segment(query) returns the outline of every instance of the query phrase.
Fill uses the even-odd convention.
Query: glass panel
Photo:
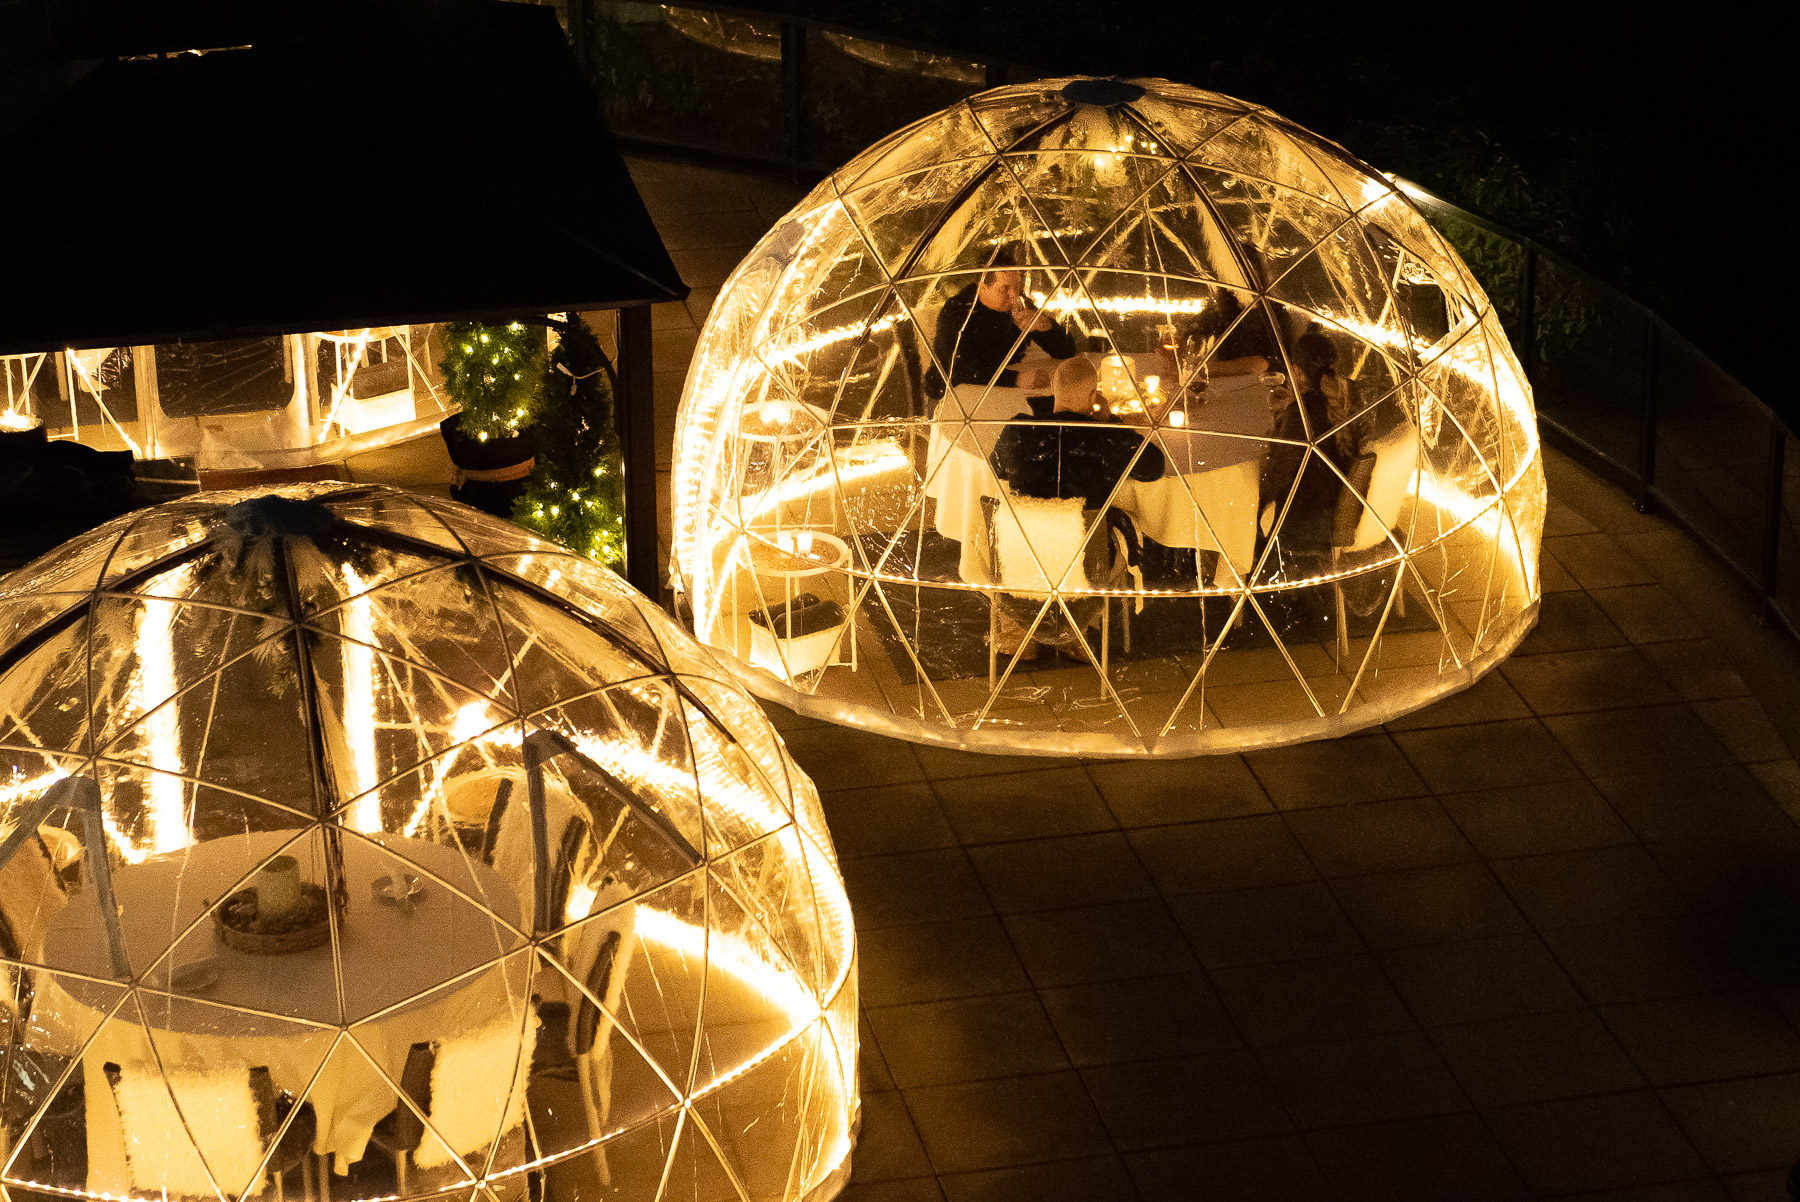
[[[845,161],[896,127],[907,125],[985,87],[985,68],[979,63],[919,51],[845,34],[808,30],[805,111],[808,157],[833,164]],[[953,157],[963,147],[987,148],[987,142],[968,120],[965,135],[940,148],[938,159]]]

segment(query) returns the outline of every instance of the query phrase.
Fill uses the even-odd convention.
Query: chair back
[[[439,1040],[429,1076],[430,1123],[438,1138],[417,1143],[412,1162],[423,1170],[452,1163],[453,1155],[467,1157],[497,1140],[522,1120],[527,1081],[535,1047],[538,1021],[534,1012],[528,1016],[505,1017],[487,1026]]]
[[[417,1111],[401,1103],[394,1112],[393,1140],[399,1148],[409,1151],[420,1147],[424,1133],[424,1124],[419,1114],[431,1114],[433,1099],[433,1076],[438,1055],[429,1041],[411,1044],[399,1083],[403,1094],[415,1104]]]
[[[607,1000],[622,941],[620,931],[614,930],[608,932],[586,979],[587,994],[582,995],[576,1018],[574,1051],[578,1055],[585,1055],[591,1052],[596,1042],[601,1011],[593,999]]]
[[[221,1190],[228,1196],[257,1192],[262,1186],[262,1131],[249,1069],[240,1067],[194,1072],[160,1069],[154,1064],[125,1063],[105,1066],[121,1121],[130,1180],[134,1188],[153,1196],[216,1198]]]
[[[1066,593],[1084,591],[1090,587],[1083,564],[1088,535],[1085,521],[1083,497],[1046,499],[1022,496],[1007,490],[992,513],[992,544],[994,577],[1002,589],[1010,593],[1041,594],[1054,590]]]
[[[1410,422],[1403,421],[1378,440],[1367,443],[1357,462],[1371,459],[1368,478],[1358,490],[1366,504],[1359,504],[1354,496],[1345,493],[1343,502],[1352,506],[1358,515],[1356,525],[1347,542],[1334,537],[1334,545],[1350,551],[1363,550],[1383,542],[1390,531],[1401,524],[1406,506],[1415,493],[1419,451],[1417,428]],[[1358,484],[1353,463],[1350,483]],[[1345,509],[1341,502],[1339,513],[1341,519]]]
[[[66,890],[51,852],[41,836],[27,837],[10,859],[0,867],[0,956],[16,961],[41,962],[44,933],[66,902]],[[0,967],[0,1004],[21,1021],[29,1016],[35,992],[33,970],[13,964]]]

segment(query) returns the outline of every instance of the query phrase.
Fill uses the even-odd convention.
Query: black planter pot
[[[535,458],[535,442],[532,430],[528,428],[513,436],[482,439],[466,434],[462,429],[460,413],[440,422],[440,431],[458,476],[452,490],[453,499],[505,519],[511,519],[513,503],[525,491],[528,473]]]

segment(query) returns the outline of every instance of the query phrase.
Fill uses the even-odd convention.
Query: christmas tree
[[[543,376],[535,429],[537,458],[523,494],[514,504],[513,518],[518,524],[615,568],[624,561],[624,500],[622,460],[613,419],[612,367],[601,345],[578,315],[547,320],[560,337]]]
[[[452,321],[441,328],[445,353],[440,365],[449,395],[461,406],[461,429],[467,436],[484,441],[490,438],[511,436],[534,424],[544,392],[546,341],[541,324],[514,322],[502,326]]]

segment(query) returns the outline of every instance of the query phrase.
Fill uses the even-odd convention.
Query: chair
[[[1401,423],[1382,439],[1373,442],[1354,460],[1346,474],[1348,485],[1340,495],[1333,525],[1331,551],[1339,662],[1349,656],[1346,603],[1341,577],[1337,576],[1344,555],[1380,545],[1399,524],[1405,504],[1414,495],[1418,460],[1417,429],[1409,423]],[[1395,614],[1405,617],[1405,579],[1403,566],[1399,593],[1395,600]]]
[[[278,1197],[282,1196],[280,1174],[307,1160],[317,1126],[309,1105],[304,1106],[265,1161],[265,1146],[294,1107],[293,1098],[278,1096],[266,1067],[195,1072],[163,1071],[153,1064],[108,1064],[102,1066],[118,1110],[125,1139],[127,1168],[133,1187],[157,1195],[216,1198],[215,1185],[230,1194],[249,1184],[253,1193],[260,1189],[264,1170],[274,1173]],[[303,1170],[310,1199],[312,1174]]]
[[[634,908],[626,905],[617,911],[620,921],[600,935],[599,948],[584,978],[585,989],[574,1010],[568,1033],[573,1057],[534,1065],[532,1085],[534,1127],[545,1132],[558,1123],[558,1104],[566,1101],[570,1087],[579,1095],[588,1141],[601,1137],[610,1111],[612,1063],[609,1034],[613,1015],[618,1012],[631,953],[630,937],[635,921]],[[595,1163],[601,1185],[610,1185],[610,1175],[603,1149],[596,1148]]]
[[[395,1161],[397,1194],[406,1196],[409,1162],[423,1140],[425,1129],[422,1115],[429,1114],[432,1100],[432,1080],[437,1055],[431,1042],[417,1042],[410,1047],[399,1084],[402,1094],[413,1103],[413,1107],[401,1104],[376,1124],[368,1141],[388,1154]]]
[[[999,591],[1027,596],[1047,596],[1050,592],[1079,593],[1091,588],[1084,565],[1089,536],[1083,497],[1049,499],[1021,496],[1006,489],[1000,498],[982,498],[990,557],[990,573]],[[999,615],[998,599],[993,597],[990,609],[989,656],[990,690],[997,684]],[[1100,660],[1102,673],[1108,670],[1110,653],[1110,597],[1102,597],[1101,645]],[[1130,653],[1130,605],[1123,608],[1124,652]],[[1095,537],[1121,538],[1109,521]]]
[[[14,961],[41,962],[44,933],[66,902],[66,887],[55,863],[56,858],[42,836],[28,837],[11,858],[0,866],[0,954]],[[0,998],[0,1005],[11,1011],[12,1019],[23,1023],[29,1017],[35,993],[33,970],[10,964],[2,970],[9,981]]]
[[[67,1058],[46,1056],[27,1049],[15,1035],[0,1054],[0,1068],[5,1071],[4,1118],[6,1129],[17,1133],[37,1114],[37,1121],[19,1152],[13,1176],[58,1186],[81,1187],[87,1185],[87,1126],[84,1075],[79,1064],[60,1093],[51,1094],[68,1062]]]

